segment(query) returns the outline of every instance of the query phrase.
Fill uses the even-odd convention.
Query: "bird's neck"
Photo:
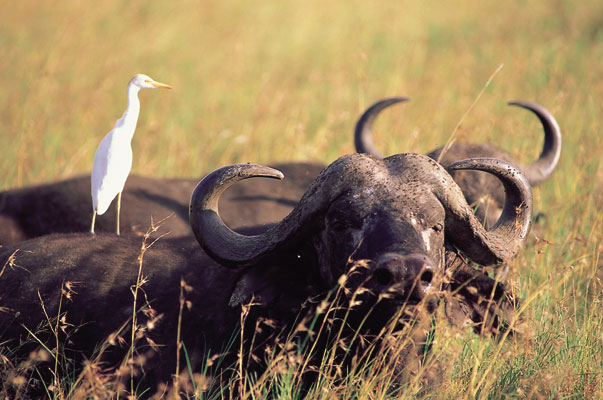
[[[140,111],[140,102],[138,97],[139,87],[134,85],[129,85],[127,91],[128,105],[124,113],[121,118],[117,121],[116,125],[120,125],[127,129],[120,130],[125,135],[129,136],[130,141],[132,139],[137,123]]]

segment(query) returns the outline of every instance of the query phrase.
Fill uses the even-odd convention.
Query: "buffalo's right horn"
[[[198,185],[192,194],[189,212],[190,223],[197,239],[203,248],[210,256],[224,265],[235,267],[251,265],[266,255],[291,244],[295,245],[298,237],[302,237],[317,219],[342,192],[357,184],[366,177],[367,172],[374,168],[375,160],[370,156],[359,154],[354,154],[337,159],[319,175],[289,215],[262,234],[250,236],[238,234],[225,225],[218,213],[218,198],[229,186],[242,179],[259,176],[279,177],[280,172],[260,165],[238,164],[221,168],[207,175]],[[287,251],[297,251],[293,248]]]
[[[444,191],[442,202],[447,209],[447,214],[445,227],[448,238],[472,260],[483,265],[499,264],[515,255],[524,243],[531,225],[532,211],[532,197],[531,188],[527,180],[519,170],[510,164],[502,160],[493,158],[473,158],[455,162],[448,166],[447,170],[476,170],[490,173],[496,176],[504,186],[506,196],[502,212],[498,220],[490,230],[486,230],[474,215],[472,211],[465,202],[458,202],[458,193],[452,193],[458,186],[449,185]]]

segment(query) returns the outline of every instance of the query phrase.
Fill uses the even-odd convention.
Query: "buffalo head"
[[[322,172],[290,214],[263,234],[248,236],[235,233],[222,222],[217,206],[221,193],[235,182],[252,177],[283,178],[279,172],[267,167],[245,164],[224,167],[207,176],[196,188],[191,199],[190,213],[191,225],[199,243],[210,256],[224,266],[239,267],[262,264],[266,258],[279,254],[298,257],[310,269],[315,265],[326,288],[333,286],[339,277],[346,272],[351,260],[368,260],[369,269],[361,281],[373,293],[394,292],[393,298],[416,302],[421,300],[437,287],[433,279],[445,268],[445,242],[449,242],[465,253],[469,259],[483,265],[496,265],[513,256],[520,248],[529,230],[532,202],[529,184],[517,169],[497,159],[473,159],[460,161],[449,166],[449,170],[479,170],[495,175],[504,185],[507,196],[500,219],[489,232],[480,224],[465,200],[459,187],[445,169],[429,157],[416,154],[400,154],[381,160],[362,154],[354,154],[338,159]],[[246,297],[253,294],[252,284]],[[311,251],[306,251],[310,242]]]

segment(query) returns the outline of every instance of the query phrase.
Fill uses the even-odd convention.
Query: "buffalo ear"
[[[320,285],[320,276],[312,264],[312,259],[304,253],[300,253],[291,258],[283,258],[267,259],[257,265],[245,268],[241,271],[230,297],[229,306],[234,307],[251,304],[265,308],[266,315],[279,319],[298,315],[300,309],[307,299],[319,293],[323,293],[326,289]]]
[[[465,264],[449,271],[449,293],[445,298],[445,313],[450,323],[460,328],[471,325],[476,333],[484,335],[498,335],[509,329],[513,332],[519,332],[521,320],[518,313],[519,301],[512,291],[507,288],[503,283],[490,277],[484,272],[476,270],[469,265]]]
[[[272,303],[278,295],[274,284],[271,278],[275,275],[271,273],[272,268],[262,268],[255,266],[244,270],[238,280],[229,300],[229,306],[234,307],[241,305],[245,305],[251,302],[256,305],[265,306]]]

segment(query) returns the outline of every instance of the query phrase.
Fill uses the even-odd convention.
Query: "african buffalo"
[[[482,144],[453,142],[451,146],[444,151],[444,146],[431,151],[427,155],[445,166],[462,159],[477,157],[492,157],[504,160],[518,167],[532,186],[539,185],[549,178],[558,164],[561,150],[561,132],[559,126],[551,113],[540,105],[527,101],[513,101],[508,104],[527,109],[535,114],[542,124],[544,131],[544,142],[542,151],[538,159],[532,163],[527,165],[522,164],[506,152],[490,144]],[[455,171],[451,174],[462,190],[469,204],[476,208],[476,216],[488,226],[492,226],[499,217],[504,201],[504,190],[500,183],[490,175],[477,171]],[[367,109],[358,120],[355,129],[355,144],[357,152],[370,154],[378,158],[384,157],[376,148],[372,140],[372,127],[373,123],[381,111],[394,104],[411,100],[405,97],[394,97],[380,100]]]
[[[35,237],[53,233],[85,232],[89,230],[91,209],[90,176],[86,175],[67,179],[59,182],[37,185],[0,192],[0,245],[7,245]],[[121,233],[134,233],[141,236],[149,229],[152,219],[155,223],[169,217],[161,223],[164,229],[171,232],[171,236],[191,235],[188,220],[188,205],[192,191],[199,179],[154,178],[133,175],[128,178],[122,198]],[[289,212],[323,168],[323,165],[310,163],[287,163],[274,166],[286,173],[288,178],[280,185],[273,181],[245,182],[227,193],[221,202],[225,220],[234,227],[272,223],[281,219]],[[104,216],[98,216],[96,222],[96,232],[114,232],[115,210],[112,206]]]
[[[393,319],[405,320],[400,310],[421,306],[429,313],[435,309],[442,287],[459,291],[453,313],[459,311],[475,324],[482,324],[483,312],[497,282],[467,264],[455,249],[461,250],[466,258],[482,265],[500,265],[520,251],[530,226],[532,203],[530,186],[520,172],[504,161],[485,158],[459,161],[449,166],[448,170],[480,170],[494,175],[503,183],[507,195],[500,220],[488,231],[478,221],[449,173],[431,158],[416,154],[400,154],[380,160],[366,154],[352,154],[336,160],[319,175],[289,215],[266,230],[236,233],[225,225],[218,211],[219,199],[228,187],[244,179],[256,177],[283,178],[281,172],[265,166],[241,164],[220,168],[203,179],[194,191],[190,205],[190,223],[198,243],[192,238],[161,238],[141,248],[142,239],[132,236],[73,234],[57,234],[34,239],[3,248],[0,254],[0,311],[0,342],[13,346],[40,325],[50,316],[58,316],[68,336],[63,353],[80,352],[88,358],[97,344],[108,337],[117,344],[115,332],[134,315],[138,315],[137,352],[144,355],[146,376],[154,382],[167,379],[175,369],[177,331],[184,343],[195,371],[205,358],[203,354],[234,356],[239,350],[238,340],[243,336],[245,348],[263,346],[265,342],[251,339],[260,322],[268,319],[286,335],[302,309],[314,312],[346,275],[344,302],[355,296],[345,328],[361,332],[365,341],[377,338],[380,331]],[[143,312],[133,315],[133,291],[141,278],[143,282],[135,307]],[[241,306],[252,311],[246,317],[242,335],[232,334],[241,324]],[[56,338],[38,331],[37,338],[55,349]],[[413,364],[404,357],[397,363],[401,374]],[[466,279],[477,279],[479,289],[468,290]],[[328,341],[329,331],[309,338]],[[494,300],[501,301],[506,293],[500,286]],[[124,356],[118,344],[107,352]],[[224,350],[229,339],[235,340],[233,350]],[[127,344],[131,333],[120,334]],[[155,347],[153,360],[146,351]]]

